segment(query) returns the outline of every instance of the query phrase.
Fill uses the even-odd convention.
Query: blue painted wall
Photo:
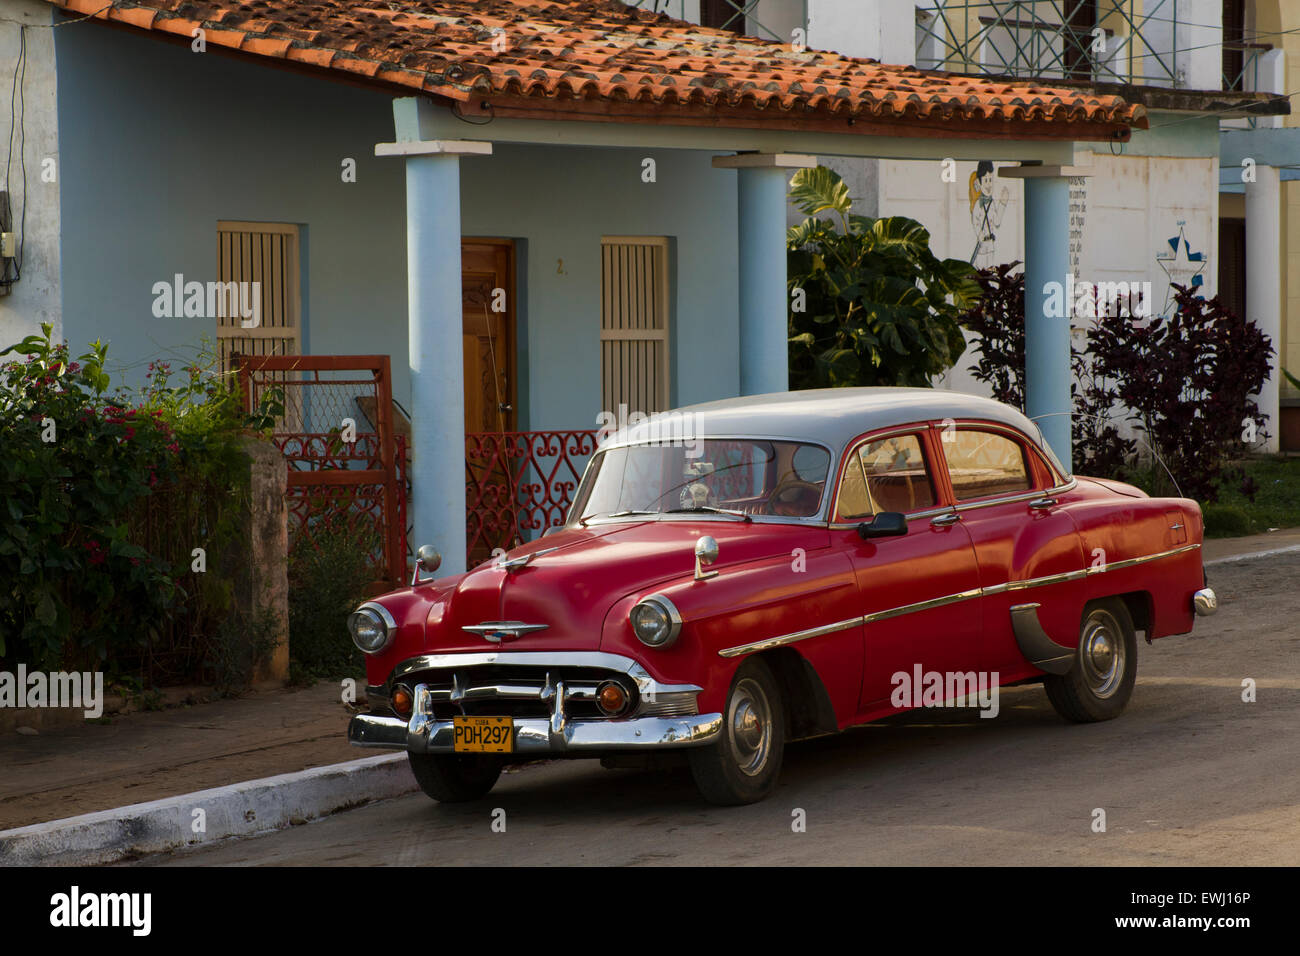
[[[291,222],[303,225],[304,347],[312,353],[390,353],[395,371],[395,395],[408,405],[406,358],[405,202],[402,160],[374,158],[373,144],[394,139],[391,96],[85,23],[57,31],[64,330],[74,348],[103,337],[124,381],[140,381],[151,359],[184,360],[214,324],[208,319],[154,318],[152,285],[179,273],[202,282],[215,279],[217,220]],[[674,397],[678,405],[733,395],[738,388],[735,173],[711,168],[708,153],[498,145],[493,156],[462,161],[463,234],[520,239],[521,428],[593,428],[599,404],[600,239],[602,235],[667,235],[675,238]],[[657,161],[657,183],[641,182],[641,161],[647,154]],[[348,156],[357,162],[357,182],[341,182],[341,162]]]

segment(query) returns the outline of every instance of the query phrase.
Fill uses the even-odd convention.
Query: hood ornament
[[[549,625],[541,624],[529,624],[518,621],[503,621],[499,622],[485,622],[480,624],[463,626],[464,631],[480,635],[490,642],[497,643],[503,643],[514,640],[525,634],[546,629]]]
[[[495,567],[506,570],[507,572],[512,573],[526,566],[536,557],[559,550],[558,546],[544,549],[511,559],[502,558],[496,562]]]

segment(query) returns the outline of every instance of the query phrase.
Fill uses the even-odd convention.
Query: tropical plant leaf
[[[851,200],[847,186],[838,174],[824,166],[799,169],[791,179],[789,195],[794,204],[808,216],[817,216],[820,212],[833,211],[845,217],[850,213]]]

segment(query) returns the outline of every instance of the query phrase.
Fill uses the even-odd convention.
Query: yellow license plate
[[[474,752],[507,753],[513,752],[513,720],[508,717],[457,716],[453,718],[454,728],[454,752]]]

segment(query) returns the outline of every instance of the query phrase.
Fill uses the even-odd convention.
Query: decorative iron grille
[[[496,548],[507,550],[538,535],[547,528],[562,525],[588,459],[596,450],[598,433],[594,430],[485,433],[471,433],[466,436],[467,557],[470,567],[489,558]]]

